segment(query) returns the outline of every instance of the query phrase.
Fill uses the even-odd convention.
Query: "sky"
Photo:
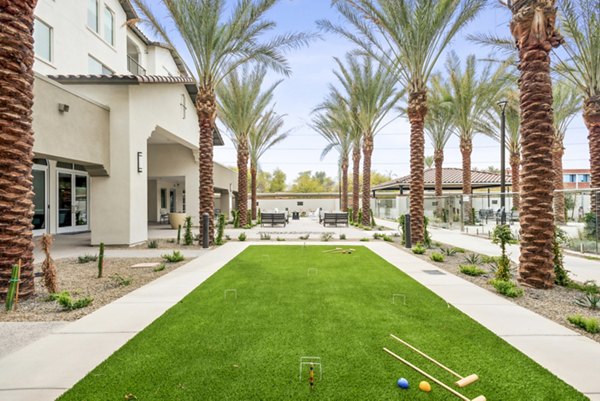
[[[266,83],[285,78],[275,91],[274,100],[277,113],[285,114],[286,128],[293,130],[288,138],[265,153],[260,162],[260,168],[266,171],[272,171],[279,167],[286,173],[288,185],[302,170],[323,171],[336,179],[338,175],[338,156],[333,150],[321,161],[320,155],[327,142],[309,127],[312,109],[323,101],[328,91],[328,84],[336,82],[332,71],[335,66],[333,57],[343,58],[347,52],[355,48],[349,41],[330,33],[322,33],[322,40],[315,41],[307,47],[289,53],[287,57],[293,73],[288,79],[273,72],[268,74]],[[372,163],[372,169],[396,178],[409,174],[409,140],[410,126],[407,120],[398,117],[376,135]],[[268,13],[268,18],[277,23],[277,28],[271,31],[274,35],[289,32],[317,32],[316,20],[327,19],[341,22],[339,15],[330,5],[330,0],[282,0]],[[465,39],[468,33],[489,33],[505,37],[511,35],[508,28],[510,17],[509,10],[496,6],[497,0],[489,0],[489,5],[474,21],[459,33],[448,49],[456,52],[463,61],[469,53],[483,59],[491,51]],[[565,139],[564,168],[589,168],[589,155],[586,129],[581,116],[577,116],[568,128]],[[477,168],[500,167],[500,148],[498,142],[482,135],[476,135],[473,144],[472,167]],[[236,166],[236,153],[232,143],[224,134],[225,146],[214,148],[214,160],[228,166]],[[460,168],[462,164],[458,138],[454,136],[446,146],[444,166]],[[192,65],[181,42],[175,41],[176,45],[188,65]],[[159,0],[148,0],[155,10],[159,11]],[[443,71],[444,55],[436,65],[436,70]],[[433,155],[433,149],[427,141],[425,155]],[[170,21],[163,20],[168,26]]]

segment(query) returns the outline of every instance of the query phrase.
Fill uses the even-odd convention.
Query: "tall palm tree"
[[[583,96],[583,118],[588,130],[592,184],[593,189],[600,187],[600,39],[600,3],[596,0],[563,0],[559,2],[561,31],[565,36],[566,42],[564,48],[568,55],[568,59],[560,60],[556,68],[559,73],[576,87]],[[596,202],[592,202],[593,208]]]
[[[247,209],[248,189],[247,181],[248,175],[249,137],[252,130],[273,99],[273,93],[275,89],[282,81],[277,81],[265,90],[261,91],[266,73],[264,66],[251,70],[244,68],[241,75],[235,71],[229,75],[217,89],[219,118],[227,127],[237,152],[238,184],[238,209],[240,226],[245,227],[248,223]]]
[[[374,137],[384,125],[384,119],[404,93],[395,90],[395,76],[391,74],[390,70],[381,65],[373,65],[373,58],[367,57],[357,58],[347,54],[345,66],[339,59],[335,58],[339,71],[333,71],[347,94],[356,97],[356,111],[355,116],[357,125],[362,137],[363,164],[362,201],[362,219],[360,223],[366,226],[371,226],[370,207],[371,185],[371,161],[374,144]]]
[[[352,215],[353,213],[352,220],[354,222],[358,222],[358,216],[360,205],[360,163],[361,159],[362,139],[362,133],[355,136],[352,146]]]
[[[511,171],[511,184],[513,195],[513,208],[519,211],[520,203],[520,173],[521,155],[520,132],[520,118],[518,92],[514,90],[510,90],[506,95],[508,103],[505,112],[505,118],[507,134],[506,141],[506,148],[509,154],[509,163]]]
[[[554,135],[552,104],[552,86],[550,70],[550,51],[561,44],[562,39],[555,27],[556,13],[555,0],[518,0],[509,4],[512,14],[510,28],[518,49],[520,76],[519,80],[521,119],[521,136],[522,156],[520,217],[521,235],[521,248],[519,272],[520,278],[525,284],[539,288],[549,288],[553,286],[554,280],[553,250],[554,233],[552,196],[554,175],[551,152]]]
[[[20,295],[24,297],[34,294],[33,267],[33,241],[32,237],[33,199],[32,169],[33,149],[32,115],[34,74],[32,69],[34,60],[32,31],[33,33],[35,0],[17,0],[9,2],[0,1],[0,299],[6,295],[13,265],[22,260]]]
[[[442,197],[442,187],[444,152],[444,148],[454,132],[454,119],[451,105],[443,99],[441,89],[442,84],[439,76],[435,76],[432,80],[432,97],[429,101],[429,111],[426,118],[424,129],[434,148],[433,162],[435,166],[435,197]],[[442,205],[439,201],[437,205]]]
[[[291,131],[282,131],[284,124],[283,115],[279,115],[272,109],[262,115],[250,132],[249,139],[250,170],[251,180],[251,199],[252,203],[251,210],[253,220],[257,220],[257,210],[256,206],[257,200],[257,173],[260,159],[264,154],[268,150],[275,145],[288,137]]]
[[[411,126],[411,160],[410,209],[413,238],[415,242],[422,242],[424,237],[424,123],[428,108],[427,95],[427,83],[439,58],[455,35],[470,21],[475,17],[485,4],[485,0],[334,0],[337,9],[347,22],[356,29],[356,33],[344,26],[335,24],[329,21],[319,21],[319,26],[342,35],[360,47],[363,53],[369,54],[396,74],[401,84],[408,92],[408,114]]]
[[[468,56],[463,70],[457,54],[451,51],[446,62],[448,99],[452,109],[456,133],[459,137],[462,157],[463,195],[472,195],[471,172],[471,156],[473,148],[472,140],[476,134],[483,134],[494,137],[495,132],[492,121],[497,119],[491,118],[489,112],[494,108],[509,80],[506,64],[502,64],[494,71],[490,62],[484,68],[478,67],[475,55]],[[464,202],[465,216],[471,216],[471,202]]]
[[[236,69],[248,63],[257,62],[286,75],[290,75],[290,68],[284,56],[285,51],[307,44],[312,36],[304,33],[279,35],[265,41],[265,34],[275,27],[275,23],[266,19],[265,15],[280,0],[241,0],[229,8],[226,0],[158,0],[165,8],[174,29],[167,29],[161,22],[161,18],[150,9],[145,0],[132,0],[140,11],[144,21],[158,37],[173,48],[173,31],[182,38],[194,66],[194,72],[198,79],[198,93],[195,100],[200,130],[199,148],[200,194],[200,215],[206,213],[210,216],[214,216],[213,149],[213,133],[217,116],[216,88]],[[210,217],[209,243],[214,242],[214,219]],[[225,20],[224,15],[229,9],[230,17]],[[200,229],[200,242],[204,233]]]
[[[567,128],[575,116],[581,109],[582,97],[579,90],[568,81],[562,80],[555,83],[553,87],[554,126],[555,132],[554,141],[552,147],[553,169],[555,173],[554,184],[554,216],[556,224],[565,224],[565,214],[564,195],[562,191],[564,187],[563,180],[563,173],[562,158],[564,154],[564,140]]]
[[[352,149],[353,141],[353,122],[348,107],[345,103],[341,102],[336,105],[331,105],[326,112],[320,112],[316,114],[312,121],[311,127],[327,141],[327,145],[322,152],[321,159],[323,159],[332,149],[336,149],[339,155],[342,182],[341,187],[342,197],[340,206],[342,211],[348,211],[348,173],[350,153]]]

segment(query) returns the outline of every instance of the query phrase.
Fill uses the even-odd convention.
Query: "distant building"
[[[591,187],[591,178],[590,169],[563,169],[563,181],[564,189],[587,189]]]

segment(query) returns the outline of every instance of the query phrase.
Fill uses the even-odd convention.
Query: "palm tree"
[[[360,133],[354,137],[354,140],[352,146],[352,216],[352,221],[358,223],[358,214],[360,206],[360,163],[361,159],[362,139],[362,134]]]
[[[550,50],[560,45],[562,39],[555,27],[556,11],[555,0],[519,0],[509,4],[512,14],[510,28],[519,52],[521,136],[522,155],[520,216],[521,236],[521,248],[519,272],[520,278],[525,284],[539,288],[551,288],[554,283],[553,246],[554,234],[552,194],[554,175],[551,152],[554,135],[552,104],[552,86],[550,70]]]
[[[352,127],[354,126],[348,107],[345,103],[341,102],[336,105],[331,105],[329,109],[325,112],[319,112],[313,119],[311,126],[318,133],[328,142],[322,153],[321,160],[334,148],[338,151],[342,178],[341,189],[342,193],[341,206],[342,211],[348,211],[348,176],[349,160],[354,140]]]
[[[218,112],[215,92],[220,84],[234,71],[245,64],[257,62],[285,75],[290,75],[290,69],[284,55],[285,51],[307,44],[313,36],[301,33],[280,35],[267,40],[261,40],[267,32],[275,28],[275,23],[265,19],[265,15],[280,0],[243,0],[228,8],[226,0],[159,0],[165,9],[176,33],[183,40],[194,66],[194,72],[198,79],[198,93],[195,100],[200,130],[199,148],[200,200],[200,215],[206,213],[210,216],[214,216],[213,149],[213,133]],[[161,23],[161,18],[150,9],[145,0],[133,0],[141,13],[143,20],[159,38],[175,49],[170,30]],[[210,243],[214,242],[214,219],[210,217],[209,238]],[[224,19],[225,11],[230,9],[230,18]],[[202,230],[200,230],[200,241],[202,241]]]
[[[509,163],[511,171],[511,184],[513,195],[513,208],[519,211],[520,205],[520,171],[521,155],[520,132],[520,120],[518,92],[513,90],[507,92],[506,96],[508,103],[505,112],[505,118],[507,134],[506,141],[506,148],[509,153]]]
[[[434,149],[434,154],[432,158],[432,162],[435,166],[435,197],[442,197],[442,182],[444,154],[444,149],[447,143],[454,132],[454,120],[451,106],[442,98],[440,77],[436,76],[432,81],[432,92],[433,96],[429,101],[430,107],[425,122],[425,134],[429,137]],[[438,201],[438,206],[442,203]]]
[[[334,0],[337,9],[344,18],[348,22],[356,29],[356,33],[341,25],[337,25],[329,21],[319,21],[319,26],[342,35],[360,47],[363,53],[369,54],[395,74],[408,93],[408,114],[411,126],[411,160],[410,209],[413,241],[422,242],[424,237],[424,123],[428,108],[427,95],[427,83],[439,58],[452,39],[468,22],[472,20],[485,5],[485,0]]]
[[[553,91],[554,125],[555,135],[552,147],[553,169],[555,173],[554,184],[554,216],[556,224],[565,224],[565,210],[563,188],[562,159],[564,152],[564,140],[567,128],[575,116],[581,109],[581,104],[582,98],[578,89],[568,81],[562,80],[554,84]]]
[[[446,69],[448,76],[447,89],[447,97],[450,104],[454,118],[454,125],[456,132],[460,139],[460,147],[462,158],[463,195],[472,195],[471,172],[471,156],[473,148],[472,142],[475,134],[495,135],[492,122],[496,118],[490,118],[490,112],[494,107],[502,94],[509,78],[506,65],[502,64],[493,72],[490,62],[483,68],[478,67],[475,55],[468,56],[464,70],[456,53],[450,52],[446,64]],[[471,202],[464,202],[465,216],[471,216]]]
[[[339,71],[333,71],[349,97],[355,96],[356,106],[355,118],[357,126],[361,133],[362,139],[363,162],[362,203],[362,219],[360,223],[366,226],[371,226],[370,207],[371,185],[371,161],[374,144],[374,137],[384,125],[383,121],[404,93],[395,90],[395,78],[388,69],[381,65],[374,66],[372,58],[368,57],[357,58],[347,54],[345,66],[339,59],[335,58]]]
[[[566,41],[564,48],[569,58],[565,60],[560,60],[556,68],[559,73],[576,87],[583,96],[583,118],[588,130],[589,145],[590,149],[591,181],[592,188],[600,187],[600,50],[600,8],[598,1],[586,0],[563,0],[559,2],[560,12],[561,31],[565,36]],[[595,201],[591,204],[595,209]]]
[[[33,215],[33,186],[32,182],[33,142],[32,115],[34,74],[32,69],[34,60],[32,31],[33,32],[35,0],[16,0],[0,5],[0,298],[4,298],[7,291],[13,265],[22,262],[20,293],[23,298],[34,294],[32,221]]]
[[[247,207],[248,174],[249,138],[250,133],[273,98],[274,89],[282,82],[278,80],[264,91],[260,91],[266,75],[266,70],[263,66],[250,71],[245,67],[241,76],[234,70],[217,89],[219,118],[229,130],[231,139],[237,151],[238,185],[238,200],[239,224],[243,227],[248,224]]]
[[[283,115],[279,115],[272,109],[261,116],[250,132],[249,139],[250,170],[251,176],[251,199],[252,203],[251,210],[253,220],[257,220],[257,210],[256,206],[257,200],[257,173],[260,159],[266,151],[278,143],[284,140],[289,135],[290,131],[282,132],[284,124]]]

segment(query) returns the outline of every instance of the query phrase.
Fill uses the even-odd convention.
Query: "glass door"
[[[58,176],[58,232],[86,231],[89,227],[88,220],[88,198],[89,194],[88,185],[88,177],[87,175],[63,171],[59,171]]]
[[[39,167],[35,166],[32,171],[33,177],[33,182],[34,196],[33,200],[34,208],[34,214],[32,222],[34,235],[41,235],[47,232],[47,217],[48,213],[47,188],[47,167]]]

